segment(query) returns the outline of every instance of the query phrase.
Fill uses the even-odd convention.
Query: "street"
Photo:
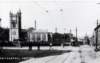
[[[96,58],[97,56],[93,49],[93,47],[86,45],[82,45],[84,46],[76,47],[71,47],[69,48],[73,51],[72,52],[61,54],[62,55],[51,56],[40,58],[32,58],[28,60],[20,62],[21,63],[97,63],[97,59],[99,59],[100,59],[100,57]],[[63,47],[65,48],[62,48],[63,49],[67,49],[67,47]],[[57,48],[60,49],[61,49],[61,48]],[[100,61],[100,60],[99,60],[99,61]]]

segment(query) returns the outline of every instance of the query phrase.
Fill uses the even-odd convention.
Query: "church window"
[[[15,28],[16,26],[16,22],[12,22],[12,27]]]

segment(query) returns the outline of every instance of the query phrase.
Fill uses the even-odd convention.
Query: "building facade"
[[[28,32],[28,40],[32,42],[39,42],[43,41],[47,42],[48,40],[48,32],[43,30],[36,30],[31,28]]]
[[[21,33],[21,11],[20,10],[15,14],[11,12],[10,13],[10,25],[9,34],[10,38],[9,36],[9,41],[20,40],[21,35],[20,31]]]
[[[95,30],[94,39],[94,45],[98,47],[96,48],[100,48],[100,25],[99,25],[95,28],[94,32]]]

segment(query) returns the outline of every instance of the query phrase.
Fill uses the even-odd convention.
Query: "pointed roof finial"
[[[21,12],[21,9],[19,7],[19,12]]]
[[[70,33],[72,33],[71,27],[70,29]]]
[[[97,20],[97,27],[98,25],[98,18]]]
[[[58,32],[58,28],[56,26],[55,31],[56,34]]]
[[[35,31],[37,28],[37,24],[35,19],[34,23],[35,27]]]

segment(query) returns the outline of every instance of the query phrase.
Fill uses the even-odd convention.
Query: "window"
[[[16,31],[13,31],[13,35],[16,35]]]
[[[16,28],[16,22],[14,20],[12,23],[12,27],[15,28]]]
[[[12,17],[12,20],[16,20],[16,17]]]

